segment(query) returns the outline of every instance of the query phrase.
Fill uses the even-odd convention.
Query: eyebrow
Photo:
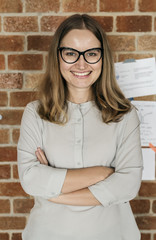
[[[83,53],[90,50],[99,50],[97,49],[102,50],[102,49],[103,48],[99,47],[90,48],[84,51],[80,51],[76,49],[69,47],[60,47],[57,49],[63,49],[72,50],[76,51],[80,53]]]

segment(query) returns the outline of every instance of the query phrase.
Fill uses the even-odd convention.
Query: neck
[[[68,100],[74,103],[77,103],[78,104],[87,102],[93,100],[93,98],[92,91],[87,91],[80,89],[80,90],[73,92],[74,91],[70,92],[69,90],[68,95]]]

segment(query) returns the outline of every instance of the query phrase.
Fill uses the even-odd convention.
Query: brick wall
[[[58,25],[65,17],[77,12],[83,13],[84,11],[92,15],[101,23],[108,34],[112,48],[115,52],[114,56],[116,61],[122,61],[128,58],[135,58],[137,59],[156,56],[156,0],[150,0],[71,0],[0,0],[0,113],[3,117],[0,121],[0,240],[21,240],[21,232],[26,223],[29,212],[33,205],[33,199],[25,194],[21,188],[18,178],[16,158],[16,147],[19,135],[20,122],[24,107],[28,102],[37,98],[37,94],[34,91],[36,85],[44,73],[47,50],[55,30]],[[145,181],[142,184],[138,197],[130,203],[135,214],[138,225],[142,233],[142,240],[156,240],[156,181]],[[156,100],[156,96],[146,96],[148,97],[136,98],[138,100]]]

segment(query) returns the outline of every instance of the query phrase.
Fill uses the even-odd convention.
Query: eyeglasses
[[[78,61],[81,55],[83,55],[85,61],[90,64],[94,64],[101,60],[102,54],[102,48],[95,48],[89,49],[85,51],[81,52],[75,49],[66,47],[61,47],[57,49],[60,51],[61,59],[62,57],[63,61],[69,64],[72,64]]]

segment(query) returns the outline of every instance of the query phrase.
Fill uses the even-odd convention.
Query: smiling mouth
[[[82,77],[89,76],[91,73],[91,71],[85,72],[73,72],[72,70],[72,72],[75,76]]]

